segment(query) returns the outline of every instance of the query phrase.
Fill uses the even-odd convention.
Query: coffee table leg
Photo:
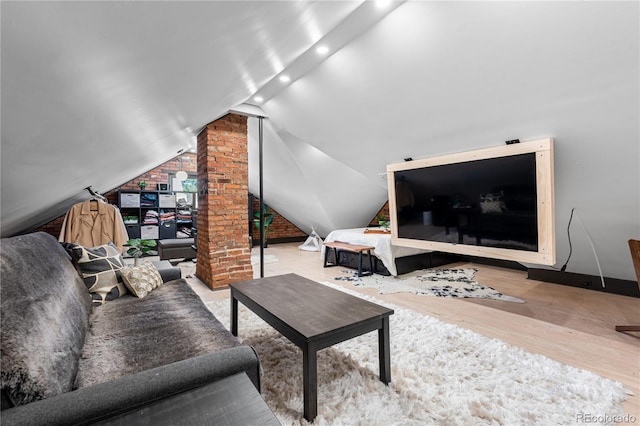
[[[317,414],[317,354],[315,349],[306,345],[303,349],[303,378],[304,400],[304,418],[310,422],[314,420]]]
[[[379,341],[379,358],[380,380],[384,383],[388,385],[391,380],[390,357],[389,327],[389,316],[383,318],[382,323],[382,328],[378,329]]]
[[[230,318],[231,326],[231,333],[235,336],[239,335],[238,334],[238,301],[232,294],[230,299],[231,301],[231,320]]]

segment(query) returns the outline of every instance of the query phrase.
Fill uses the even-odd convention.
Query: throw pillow
[[[124,263],[121,253],[113,243],[111,243],[95,247],[89,248],[76,244],[72,249],[73,260],[91,295],[94,306],[102,305],[108,301],[116,299],[127,293],[126,287],[122,282],[120,270],[124,265]]]
[[[160,274],[157,268],[150,262],[145,262],[138,266],[125,266],[120,270],[124,283],[131,292],[139,298],[143,298],[153,290],[161,286],[163,282]]]
[[[496,193],[480,194],[480,205],[482,213],[503,213],[506,209],[506,205],[503,199],[503,194],[502,192]]]

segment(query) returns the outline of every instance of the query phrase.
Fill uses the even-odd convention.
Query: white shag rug
[[[460,268],[458,269],[430,269],[414,271],[397,277],[380,275],[376,274],[360,277],[352,270],[343,270],[347,275],[333,278],[339,281],[348,281],[355,286],[378,289],[380,294],[385,294],[403,292],[413,293],[418,295],[444,297],[463,298],[477,298],[501,300],[518,303],[525,303],[521,299],[505,295],[494,289],[474,281],[474,275],[478,270],[474,268]]]
[[[378,378],[378,337],[375,331],[318,352],[318,414],[313,425],[403,425],[547,425],[576,424],[579,414],[606,416],[622,415],[622,402],[627,398],[623,385],[590,372],[566,365],[458,327],[333,285],[327,285],[394,309],[395,313],[390,318],[391,366],[391,383],[386,387]],[[299,349],[240,303],[239,305],[239,337],[243,343],[253,346],[259,354],[262,372],[262,396],[283,425],[305,425],[309,423],[303,418],[302,354]],[[208,308],[229,328],[229,300],[207,302]]]

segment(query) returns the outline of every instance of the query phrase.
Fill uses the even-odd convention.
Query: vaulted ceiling
[[[5,1],[0,3],[2,30],[1,224],[3,237],[28,230],[64,213],[73,203],[87,197],[86,186],[105,192],[195,146],[195,136],[203,126],[239,106],[254,105],[265,114],[265,201],[305,231],[315,226],[323,236],[334,228],[364,226],[386,201],[385,165],[410,157],[416,158],[499,145],[506,139],[552,137],[556,140],[556,210],[559,257],[569,251],[565,230],[571,208],[575,207],[584,228],[577,228],[571,270],[598,274],[587,237],[592,239],[606,276],[633,278],[625,244],[628,237],[640,237],[639,10],[638,2],[464,2],[412,1],[391,3],[338,1],[86,2],[48,1],[39,2]],[[256,118],[250,120],[250,189],[257,193]],[[329,52],[317,54],[318,46],[327,46]],[[278,78],[284,73],[291,79],[284,83]]]

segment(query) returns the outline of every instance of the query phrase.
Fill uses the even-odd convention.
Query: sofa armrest
[[[2,425],[80,425],[89,424],[136,408],[153,401],[198,387],[237,373],[245,372],[260,391],[259,372],[259,360],[253,348],[249,346],[238,346],[177,362],[119,378],[115,380],[99,384],[2,411],[0,416]]]
[[[152,262],[160,274],[164,283],[181,278],[181,269],[178,267],[174,267],[167,259],[162,261]]]

